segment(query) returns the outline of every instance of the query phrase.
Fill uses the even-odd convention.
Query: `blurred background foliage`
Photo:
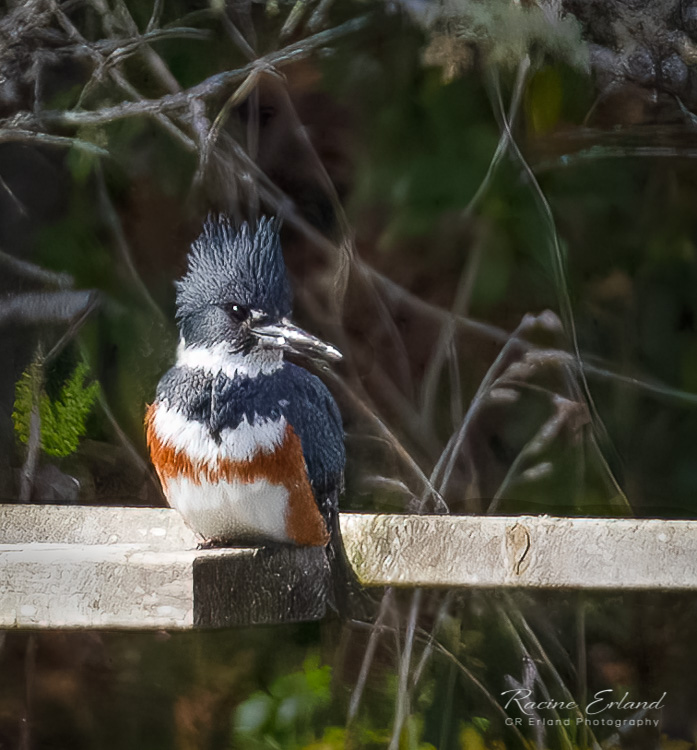
[[[188,0],[28,0],[6,4],[0,24],[0,493],[3,502],[157,505],[164,503],[144,449],[143,413],[176,350],[172,282],[183,270],[187,248],[208,211],[224,210],[239,219],[269,212],[284,215],[284,253],[294,283],[298,322],[341,346],[346,361],[326,378],[343,410],[349,455],[344,509],[694,517],[697,510],[697,281],[695,7],[688,2],[478,2],[474,0],[195,2]],[[687,750],[697,731],[695,608],[689,597],[648,594],[573,596],[386,592],[377,624],[341,623],[189,634],[6,633],[0,652],[0,747],[170,748],[485,748],[660,747]],[[618,731],[616,727],[576,728],[574,711],[541,713],[553,724],[512,728],[501,693],[521,686],[536,695],[583,702],[598,689],[651,702],[668,693],[658,728]]]

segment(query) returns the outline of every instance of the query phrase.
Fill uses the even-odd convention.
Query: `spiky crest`
[[[291,313],[291,292],[280,244],[280,220],[263,216],[253,230],[246,222],[236,229],[226,215],[209,215],[203,226],[202,234],[193,242],[189,255],[187,272],[176,284],[177,317],[180,321],[208,306],[234,303],[262,310],[275,317],[281,317]]]

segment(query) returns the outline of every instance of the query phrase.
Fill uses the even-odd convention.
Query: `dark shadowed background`
[[[424,512],[693,517],[697,514],[697,51],[697,6],[688,2],[597,2],[355,1],[28,0],[5,3],[0,30],[0,490],[2,502],[163,505],[144,447],[143,414],[176,350],[173,280],[182,273],[189,244],[209,211],[228,211],[237,221],[271,213],[284,217],[283,241],[299,323],[343,349],[345,360],[322,376],[342,406],[349,459],[343,509]],[[688,749],[697,733],[696,615],[693,597],[663,594],[563,595],[432,592],[385,594],[378,626],[341,622],[190,634],[40,633],[0,634],[0,748],[425,748],[585,747],[595,740],[607,747]],[[500,694],[516,687],[581,704],[600,689],[650,702],[666,693],[657,729],[577,728],[572,709],[540,713],[554,724],[512,728],[504,718],[522,716]],[[606,717],[647,718],[618,708]]]

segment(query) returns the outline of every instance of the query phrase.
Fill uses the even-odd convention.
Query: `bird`
[[[255,223],[234,224],[226,215],[208,215],[199,237],[192,243],[185,274],[176,284],[176,319],[180,334],[175,363],[161,378],[145,419],[147,445],[166,499],[207,546],[280,543],[332,549],[334,559],[339,538],[338,503],[343,487],[346,456],[341,414],[329,389],[314,373],[286,359],[287,352],[336,362],[342,357],[338,349],[291,323],[292,294],[280,241],[281,222],[276,217],[262,217]]]

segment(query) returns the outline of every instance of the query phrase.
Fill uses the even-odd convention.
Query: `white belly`
[[[180,512],[189,526],[206,540],[240,541],[271,540],[289,542],[285,523],[288,495],[288,491],[284,486],[272,484],[262,479],[250,483],[222,481],[215,484],[204,482],[199,484],[185,477],[167,479],[165,491],[170,505]]]

